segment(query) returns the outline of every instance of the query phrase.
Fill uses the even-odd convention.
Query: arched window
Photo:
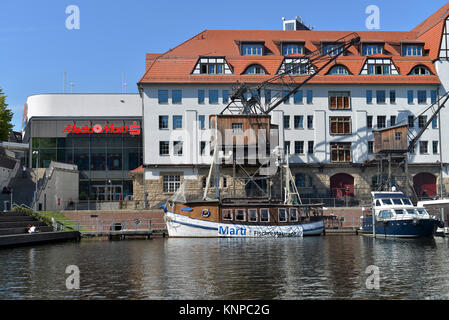
[[[266,74],[266,72],[264,68],[260,65],[255,64],[250,66],[245,70],[244,74],[253,75],[262,74]]]
[[[427,67],[423,66],[415,66],[417,67],[413,68],[410,74],[413,75],[429,75],[431,74],[429,69]]]
[[[338,198],[343,198],[347,196],[354,196],[354,179],[355,178],[350,175],[344,173],[340,173],[335,175],[330,178],[330,186],[333,197]]]
[[[435,197],[437,194],[437,177],[434,175],[430,173],[420,173],[416,175],[415,175],[413,179],[414,188],[416,193],[417,193],[420,198]]]
[[[348,75],[349,73],[348,69],[344,66],[340,65],[335,65],[337,66],[332,67],[328,73],[330,75]]]

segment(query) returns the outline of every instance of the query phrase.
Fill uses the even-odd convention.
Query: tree
[[[8,141],[11,130],[12,131],[13,127],[12,120],[13,116],[13,112],[11,110],[7,109],[6,98],[1,88],[0,89],[0,141]]]

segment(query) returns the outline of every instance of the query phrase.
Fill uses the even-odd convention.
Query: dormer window
[[[343,50],[342,46],[338,44],[333,43],[335,44],[328,43],[323,45],[323,55],[334,56],[341,54]]]
[[[431,75],[430,71],[427,67],[423,66],[418,66],[414,68],[413,69],[410,74],[413,75]]]
[[[266,72],[264,68],[260,65],[255,64],[250,66],[245,70],[244,74],[251,75],[266,74]]]
[[[379,44],[364,44],[363,47],[363,54],[364,56],[368,56],[376,54],[382,54],[383,52],[383,46]]]
[[[348,75],[349,73],[348,69],[344,66],[340,65],[335,65],[337,66],[332,67],[329,72],[328,74],[331,75]]]
[[[403,46],[403,56],[423,56],[423,46],[421,45],[416,45],[406,44],[404,45]]]
[[[282,52],[284,56],[296,54],[303,54],[303,45],[301,44],[295,43],[283,43],[282,46]]]
[[[396,68],[391,59],[377,59],[369,58],[364,66],[363,71],[362,69],[361,75],[399,75],[399,73]]]
[[[262,56],[263,54],[263,44],[261,43],[246,43],[241,45],[241,54],[244,56]]]
[[[313,66],[310,64],[308,59],[294,59],[286,58],[280,69],[278,73],[281,74],[286,73],[284,74],[303,75],[312,74],[315,72]]]
[[[192,74],[204,74],[217,75],[232,74],[232,72],[229,66],[224,58],[214,58],[206,57],[208,58],[202,57],[204,58],[200,58]]]

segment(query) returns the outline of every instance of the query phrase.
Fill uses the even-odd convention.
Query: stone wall
[[[378,176],[378,170],[377,166],[368,166],[364,167],[347,165],[343,165],[338,167],[333,167],[329,166],[320,168],[316,166],[311,167],[297,166],[291,168],[293,176],[300,173],[304,174],[306,178],[306,186],[297,188],[302,198],[331,198],[333,197],[330,187],[330,178],[336,174],[343,173],[351,175],[354,179],[354,199],[359,201],[359,205],[370,201],[371,197],[370,193],[373,189],[373,177]],[[147,194],[147,201],[150,208],[158,207],[173,195],[173,193],[164,192],[163,187],[163,176],[156,180],[147,180],[145,186],[145,190]],[[187,199],[201,199],[203,195],[205,182],[209,172],[207,169],[198,169],[198,179],[190,179],[186,180],[186,188],[185,195]],[[221,168],[220,175],[221,197],[230,197],[234,196],[234,188],[233,168]],[[409,168],[410,182],[413,186],[413,178],[416,174],[424,172],[434,174],[437,178],[437,185],[439,191],[439,185],[440,169],[438,164],[426,166],[415,166],[411,165]],[[395,184],[399,190],[403,191],[410,195],[412,189],[406,185],[404,169],[397,166],[392,166],[392,174],[395,178]],[[236,179],[235,184],[235,197],[257,196],[258,188],[254,186],[249,192],[244,180]],[[143,189],[142,174],[137,174],[133,176],[134,196],[134,200],[143,203],[145,198]],[[256,168],[236,168],[236,176],[245,178],[254,174]],[[279,198],[281,189],[279,180],[271,182],[271,194],[272,198]],[[181,175],[181,185],[184,181],[184,176],[173,168],[171,173],[170,171],[164,172],[164,176],[172,174]],[[212,182],[208,194],[210,198],[215,198],[215,182]],[[449,189],[449,179],[444,179],[445,195]],[[387,176],[387,170],[385,167],[383,173]]]

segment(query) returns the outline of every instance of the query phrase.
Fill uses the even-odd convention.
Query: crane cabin
[[[407,136],[408,124],[399,125],[383,129],[373,130],[374,138],[374,152],[377,154],[402,154],[407,153],[408,149],[408,134]]]

